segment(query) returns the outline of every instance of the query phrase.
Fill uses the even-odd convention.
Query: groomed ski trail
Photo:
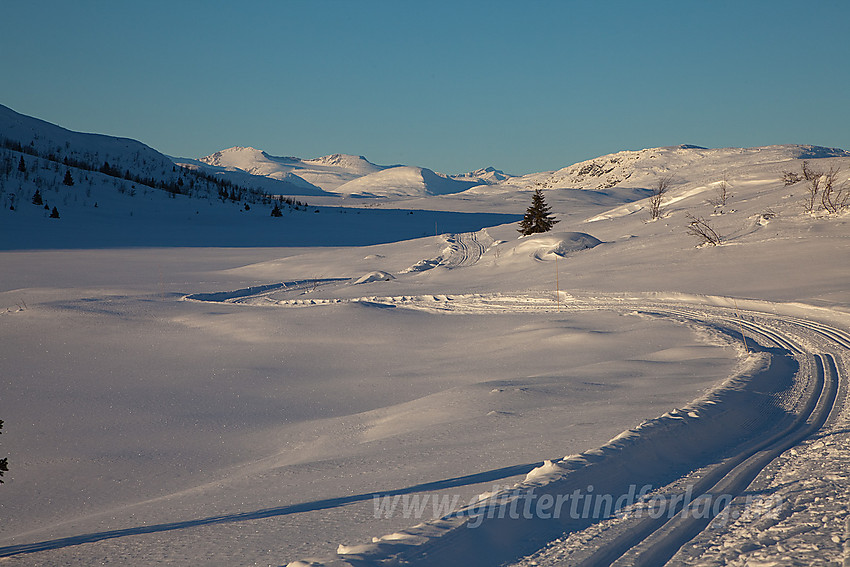
[[[722,387],[712,394],[718,399],[693,403],[694,407],[676,410],[618,437],[600,449],[544,466],[543,471],[505,493],[485,496],[485,500],[506,502],[528,500],[530,494],[564,494],[595,481],[599,489],[612,488],[615,497],[630,479],[640,478],[642,447],[654,456],[649,467],[658,467],[657,436],[668,441],[691,436],[692,446],[668,447],[668,451],[679,452],[672,458],[671,467],[685,456],[692,460],[686,472],[665,489],[680,490],[687,483],[698,501],[722,496],[725,504],[741,494],[760,471],[784,451],[820,430],[828,421],[834,421],[846,397],[846,379],[841,361],[850,351],[850,338],[844,330],[817,321],[779,314],[775,305],[772,313],[715,304],[735,302],[727,298],[710,298],[702,305],[694,297],[681,301],[619,296],[576,298],[568,295],[555,306],[550,296],[473,295],[368,298],[367,303],[440,312],[556,311],[603,309],[678,320],[689,325],[704,326],[746,340],[749,349],[770,353],[772,369],[765,371],[769,383],[783,376],[794,381],[790,390],[772,392],[759,408],[731,403],[740,384],[725,393]],[[461,565],[466,566],[502,564],[567,534],[577,535],[596,526],[597,521],[544,521],[539,518],[482,517],[482,506],[458,510],[438,520],[419,525],[364,545],[340,546],[339,556],[322,561],[292,562],[291,567],[307,565]],[[636,521],[634,513],[608,534],[559,554],[556,561],[548,563],[540,556],[516,565],[658,565],[666,563],[675,553],[725,510],[725,506],[706,516],[695,514],[692,503],[679,497],[680,507],[661,521]],[[751,428],[743,441],[729,437],[732,430],[734,438],[746,427]],[[785,407],[785,417],[778,419],[777,409]],[[713,442],[716,446],[699,449],[699,445]],[[630,471],[620,478],[618,470]]]
[[[494,240],[485,229],[480,231],[454,234],[448,236],[447,239],[450,245],[450,250],[448,255],[438,265],[448,268],[456,268],[472,266],[478,262],[486,251],[494,242]]]

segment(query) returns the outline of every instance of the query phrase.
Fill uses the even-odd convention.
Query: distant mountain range
[[[438,173],[428,168],[400,165],[383,166],[374,164],[364,157],[345,154],[337,154],[311,159],[274,156],[256,148],[239,146],[225,149],[195,160],[175,158],[175,162],[182,165],[209,168],[210,172],[225,174],[242,172],[279,181],[284,181],[298,187],[303,195],[335,194],[350,196],[379,197],[417,197],[460,193],[474,186],[497,183],[511,177],[491,167],[455,176]]]
[[[737,158],[744,158],[748,164],[772,161],[850,156],[850,152],[841,149],[802,145],[781,145],[756,148],[731,148],[711,149],[688,145],[617,152],[551,171],[513,176],[491,167],[457,175],[439,173],[427,168],[407,165],[376,165],[363,156],[336,154],[310,159],[274,156],[253,147],[231,147],[197,159],[168,157],[136,140],[102,135],[73,132],[41,120],[23,115],[0,104],[0,142],[4,147],[56,162],[127,179],[133,179],[173,191],[183,191],[177,184],[188,170],[203,178],[267,196],[349,196],[404,199],[465,193],[471,196],[508,194],[536,189],[632,190],[650,187],[656,177],[699,164],[702,172],[728,168]]]

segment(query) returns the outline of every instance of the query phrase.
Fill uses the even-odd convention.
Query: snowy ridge
[[[693,172],[708,173],[721,179],[731,166],[751,166],[785,162],[794,159],[813,159],[843,157],[850,157],[850,152],[841,149],[804,145],[778,145],[749,148],[727,148],[711,149],[690,145],[623,151],[587,160],[553,171],[530,174],[505,180],[502,184],[508,187],[527,189],[538,187],[545,189],[575,188],[579,189],[602,190],[617,187],[651,187],[658,177],[672,175],[678,181],[700,181],[702,178],[693,178]]]
[[[112,166],[121,170],[130,169],[135,171],[142,166],[154,170],[170,170],[173,166],[169,158],[146,145],[136,140],[99,134],[75,132],[36,118],[20,114],[0,104],[0,139],[15,141],[26,147],[30,147],[40,154],[55,154],[64,156],[80,161],[101,164],[105,161]]]

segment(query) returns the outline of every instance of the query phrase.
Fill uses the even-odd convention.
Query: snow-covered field
[[[187,232],[193,201],[146,195],[147,201],[103,192],[97,214],[72,198],[58,221],[26,207],[0,211],[0,416],[5,422],[0,446],[11,467],[0,490],[0,563],[7,565],[177,564],[228,565],[392,564],[449,565],[617,565],[687,564],[847,564],[850,547],[847,358],[850,347],[850,236],[847,216],[803,213],[806,182],[785,186],[781,172],[800,169],[801,157],[822,171],[842,165],[846,182],[850,156],[821,148],[778,146],[770,148],[710,150],[682,147],[616,154],[553,172],[501,179],[454,194],[428,188],[430,170],[403,168],[404,189],[373,198],[325,195],[323,206],[271,220],[266,210],[229,214],[215,201]],[[634,485],[645,498],[612,515],[586,514],[552,513],[558,495],[627,496]],[[560,221],[552,233],[519,239],[515,221],[540,186]],[[714,519],[686,513],[665,524],[650,506],[689,492],[727,504]],[[720,246],[702,246],[686,232],[686,212],[707,219],[723,238]],[[674,175],[661,218],[649,220],[646,197],[659,177]],[[375,176],[394,179],[390,167],[335,181],[375,190]],[[134,207],[133,218],[100,215],[109,200]],[[334,160],[312,160],[315,187]],[[730,193],[725,205],[715,204],[721,183]],[[471,182],[438,175],[437,185]],[[225,247],[230,234],[242,248]]]

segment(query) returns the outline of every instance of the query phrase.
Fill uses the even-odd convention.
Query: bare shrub
[[[726,206],[728,200],[733,196],[730,191],[727,178],[724,176],[723,180],[718,183],[715,188],[715,198],[710,200],[709,203],[716,207]]]
[[[841,168],[835,167],[831,167],[829,171],[820,178],[821,190],[821,204],[826,211],[831,214],[837,214],[842,212],[850,206],[850,192],[844,184],[837,186],[836,181]]]
[[[717,200],[721,206],[725,206],[727,204],[727,200],[732,196],[729,190],[728,183],[725,179],[721,181],[716,190],[717,194]]]
[[[782,178],[785,186],[793,185],[797,183],[803,179],[803,176],[795,172],[791,171],[783,170],[782,173]]]
[[[662,205],[664,196],[667,192],[673,179],[673,174],[659,178],[649,199],[649,209],[651,221],[661,217],[663,213],[663,209]]]
[[[817,204],[817,200],[821,187],[821,177],[819,176],[810,180],[806,188],[808,194],[804,200],[803,203],[804,212],[811,213],[815,211]]]
[[[817,178],[819,178],[824,174],[821,172],[816,170],[812,170],[809,166],[809,162],[804,160],[801,165],[802,174],[803,178],[807,181],[812,181]]]
[[[811,182],[822,176],[822,172],[812,169],[807,160],[804,160],[801,165],[801,173],[785,170],[782,171],[782,179],[785,186],[789,186],[804,180]]]
[[[700,244],[703,245],[709,244],[715,246],[721,243],[722,239],[718,233],[713,229],[708,221],[701,217],[696,217],[689,212],[685,215],[689,222],[686,230],[689,235],[694,236],[700,239]]]

